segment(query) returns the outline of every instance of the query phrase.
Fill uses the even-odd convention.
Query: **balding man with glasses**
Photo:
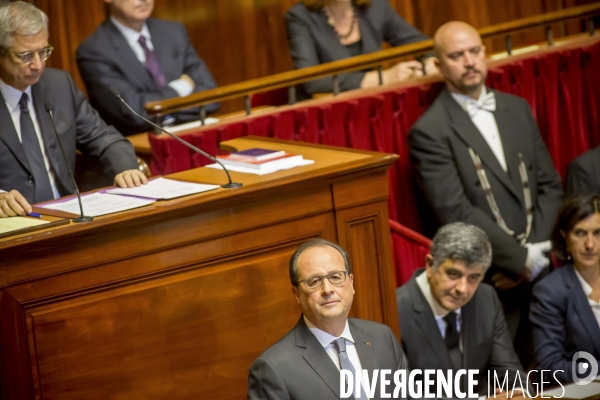
[[[53,49],[48,40],[48,18],[41,10],[28,3],[17,1],[0,6],[0,122],[0,213],[0,217],[23,215],[32,212],[31,204],[46,201],[74,193],[75,189],[69,176],[68,167],[73,170],[75,165],[75,150],[98,157],[104,169],[104,174],[121,187],[134,187],[147,182],[146,178],[137,168],[137,161],[132,145],[115,129],[106,125],[75,85],[71,77],[64,71],[44,67]],[[50,111],[54,118],[56,129],[64,147],[67,160],[62,157],[53,129]]]
[[[387,326],[370,321],[348,318],[354,295],[353,278],[348,253],[338,245],[323,239],[315,239],[301,245],[292,256],[289,263],[289,272],[293,292],[303,314],[294,328],[278,342],[269,348],[255,360],[250,369],[248,399],[291,399],[324,400],[340,398],[341,369],[355,374],[361,370],[368,370],[371,378],[375,369],[386,369],[392,372],[407,369],[404,353],[392,332]],[[354,393],[354,399],[367,399],[364,383],[361,378],[361,391]],[[374,392],[379,399],[380,387],[378,382]]]

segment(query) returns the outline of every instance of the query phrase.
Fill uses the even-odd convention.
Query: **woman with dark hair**
[[[577,196],[565,201],[559,213],[552,237],[553,250],[556,257],[567,264],[543,279],[534,287],[532,304],[530,310],[530,319],[533,325],[534,351],[539,370],[563,371],[556,372],[556,379],[563,383],[574,382],[572,360],[575,354],[581,351],[589,353],[599,364],[600,360],[600,194]],[[592,360],[579,359],[575,369],[586,371],[585,376],[591,373]],[[554,385],[559,384],[550,379]]]
[[[396,13],[387,0],[301,0],[288,11],[285,19],[289,45],[294,67],[298,69],[369,53],[380,51],[383,40],[394,46],[398,46],[430,39],[408,23]],[[340,90],[344,91],[353,89],[377,86],[379,82],[377,71],[357,71],[339,75]],[[383,83],[392,83],[423,75],[423,67],[419,61],[413,60],[400,63],[383,72]],[[305,83],[304,87],[308,94],[332,92],[332,78],[328,77]],[[427,74],[437,73],[433,57],[424,61]]]

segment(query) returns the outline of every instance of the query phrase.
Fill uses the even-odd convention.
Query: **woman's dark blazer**
[[[289,45],[294,67],[298,69],[338,60],[349,58],[350,54],[347,48],[341,44],[333,28],[327,21],[327,17],[322,10],[312,11],[305,7],[302,3],[298,2],[287,13],[285,19]],[[362,39],[362,54],[372,53],[381,50],[382,42],[386,41],[393,46],[398,46],[430,39],[412,26],[396,13],[387,0],[372,0],[372,4],[367,8],[358,8],[356,11]],[[358,71],[339,75],[340,87],[342,91],[359,88],[365,72]],[[328,77],[305,83],[304,88],[309,94],[325,92],[332,92],[332,79]]]
[[[537,283],[533,291],[533,297],[530,312],[530,320],[533,325],[534,351],[538,370],[564,370],[555,374],[561,382],[567,383],[573,381],[571,360],[576,352],[583,351],[588,352],[600,363],[600,328],[571,264],[557,269]]]

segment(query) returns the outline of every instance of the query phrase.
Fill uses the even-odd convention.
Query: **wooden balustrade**
[[[249,96],[253,93],[271,90],[289,86],[293,99],[294,86],[305,82],[329,76],[334,76],[344,73],[378,67],[383,63],[390,60],[418,55],[433,50],[433,39],[421,42],[392,48],[351,58],[278,74],[220,87],[183,97],[151,102],[146,105],[146,110],[153,115],[163,115],[167,113],[194,107],[201,107],[205,104],[242,97],[246,98],[246,112],[250,114],[250,107]],[[593,16],[600,15],[600,3],[591,4],[525,18],[479,29],[482,39],[506,34],[507,52],[511,52],[511,44],[510,35],[519,31],[543,26],[547,27],[548,44],[552,44],[552,35],[551,24],[572,19],[587,19]],[[593,34],[593,26],[590,21],[589,26],[590,33]]]

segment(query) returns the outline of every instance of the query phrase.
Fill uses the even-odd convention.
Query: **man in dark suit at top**
[[[545,254],[550,248],[549,239],[563,195],[560,178],[540,134],[528,103],[522,98],[496,91],[486,89],[484,82],[487,74],[485,48],[477,31],[466,23],[454,21],[443,25],[436,33],[434,39],[439,68],[446,82],[446,87],[428,110],[413,126],[409,135],[411,158],[415,166],[417,182],[428,201],[437,226],[456,221],[462,221],[478,226],[486,232],[493,249],[492,267],[488,274],[497,289],[505,310],[508,325],[512,335],[516,335],[515,344],[525,366],[531,361],[530,344],[530,330],[527,318],[531,283],[550,263]]]
[[[31,203],[38,203],[74,193],[74,188],[68,172],[68,167],[74,169],[76,148],[101,160],[106,175],[121,187],[133,187],[147,182],[146,178],[137,168],[137,162],[132,145],[112,127],[107,126],[89,104],[66,72],[44,67],[53,49],[48,42],[48,20],[46,14],[29,3],[19,1],[0,6],[0,217],[23,215],[32,211]],[[52,111],[57,131],[65,148],[67,162],[63,159],[53,129],[48,109]]]
[[[96,31],[81,44],[77,50],[77,63],[88,92],[91,104],[96,108],[104,119],[126,135],[148,131],[151,126],[133,115],[108,91],[111,86],[116,87],[127,102],[139,113],[147,117],[144,107],[147,102],[186,96],[199,91],[215,88],[216,84],[206,65],[198,56],[190,41],[183,24],[150,18],[154,5],[154,0],[104,0],[109,6],[111,15]],[[159,122],[165,125],[196,120],[200,118],[198,109],[179,112],[165,117]],[[206,110],[209,114],[220,108],[218,103],[206,105]]]
[[[478,370],[477,379],[479,383],[476,392],[483,396],[495,392],[492,388],[494,371],[502,383],[507,372],[510,390],[517,374],[521,374],[521,381],[525,386],[526,378],[512,344],[500,302],[493,288],[481,281],[491,262],[492,252],[490,242],[482,230],[472,225],[457,222],[446,225],[439,229],[433,240],[430,251],[425,260],[426,268],[417,270],[409,282],[397,289],[397,301],[401,331],[402,345],[411,369],[436,369],[457,371],[461,369]],[[488,370],[493,378],[488,382]],[[499,397],[505,397],[507,393],[503,392]]]
[[[573,195],[587,193],[600,193],[600,145],[587,151],[578,157],[569,164],[566,185],[567,183],[566,195]]]
[[[303,314],[294,328],[278,342],[269,348],[255,360],[250,369],[248,399],[297,400],[332,400],[340,398],[340,369],[352,371],[367,370],[372,378],[374,369],[388,369],[394,371],[406,369],[406,360],[398,342],[390,329],[386,326],[370,321],[348,318],[354,295],[353,278],[348,253],[338,245],[323,239],[315,239],[301,245],[290,258],[289,268],[292,290]],[[380,388],[378,383],[373,398],[379,398]],[[393,387],[388,387],[387,393],[392,393]],[[361,389],[362,397],[355,398],[367,399]]]

